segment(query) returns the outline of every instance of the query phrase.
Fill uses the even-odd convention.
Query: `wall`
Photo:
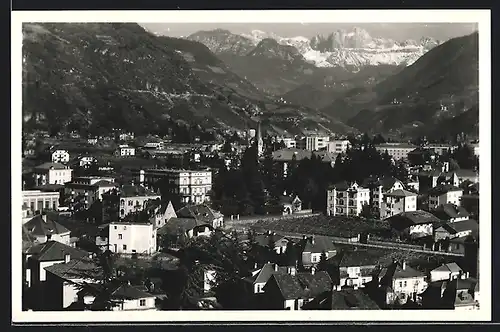
[[[121,305],[114,308],[112,309],[115,311],[125,310],[123,311],[132,310],[156,310],[155,305],[155,300],[154,296],[149,298],[145,298],[145,304],[144,306],[140,306],[140,299],[129,300],[125,300]]]
[[[134,249],[139,254],[150,254],[156,251],[156,230],[153,229],[153,225],[149,224],[123,224],[118,223],[109,225],[109,239],[110,249],[115,252],[132,254]],[[127,247],[124,249],[123,244]],[[116,249],[114,248],[116,243]]]
[[[129,214],[133,212],[142,211],[148,201],[158,199],[162,197],[159,195],[152,195],[150,196],[142,196],[124,197],[120,197],[120,218],[123,218]]]
[[[48,171],[48,184],[60,184],[62,185],[72,180],[72,169],[62,169],[58,170],[54,169]]]
[[[416,225],[410,226],[409,233],[410,235],[415,234],[419,234],[432,235],[433,233],[433,228],[432,224],[420,224]]]
[[[437,281],[446,280],[450,280],[451,273],[448,271],[432,271],[430,272],[431,276],[431,280],[432,282]]]

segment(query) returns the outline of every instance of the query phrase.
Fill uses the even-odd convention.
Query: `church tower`
[[[259,120],[256,133],[256,137],[257,151],[258,157],[262,156],[264,151],[264,146],[262,137],[261,126],[260,122]]]

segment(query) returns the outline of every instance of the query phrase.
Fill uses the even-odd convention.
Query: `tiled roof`
[[[118,185],[115,183],[113,183],[109,181],[105,180],[101,180],[95,183],[94,184],[95,187],[115,187]]]
[[[198,222],[202,222],[212,224],[213,220],[224,216],[219,212],[215,211],[209,207],[205,204],[201,204],[197,205],[188,205],[182,208],[176,212],[177,216],[181,218],[195,218]]]
[[[299,273],[295,275],[285,274],[273,274],[270,280],[274,278],[281,292],[282,297],[285,299],[313,298],[332,289],[332,281],[328,273],[321,271],[314,274],[306,273]]]
[[[458,279],[457,280],[457,290],[469,290],[473,291],[474,290],[477,283],[478,283],[477,279],[473,278],[462,279],[460,278]]]
[[[370,266],[374,266],[378,264],[381,258],[387,255],[387,252],[383,251],[372,250],[372,248],[367,248],[361,247],[354,250],[346,250],[342,251],[341,255],[342,255],[339,266],[342,267],[353,267]]]
[[[113,298],[113,299],[122,300],[129,300],[149,298],[153,297],[155,296],[149,293],[148,293],[126,283],[123,283],[115,288],[115,289],[111,294]]]
[[[306,241],[303,252],[320,253],[324,251],[326,252],[335,251],[336,251],[336,247],[331,239],[325,236],[314,236],[314,239],[308,238]]]
[[[346,181],[342,181],[330,186],[330,189],[332,189],[334,188],[339,191],[346,191],[354,185],[356,183],[351,183]]]
[[[211,226],[209,223],[199,222],[195,219],[191,218],[171,218],[166,224],[157,230],[158,235],[165,234],[180,235],[185,233],[199,226]]]
[[[263,247],[267,247],[268,246],[270,241],[271,241],[270,238],[272,238],[273,243],[277,244],[276,243],[283,240],[286,240],[284,236],[278,235],[260,234],[255,236],[255,243]]]
[[[293,160],[293,156],[295,155],[296,160],[299,161],[303,159],[309,158],[310,159],[312,155],[312,151],[293,148],[285,148],[287,149],[283,149],[275,151],[272,154],[273,159],[277,161],[289,161]]]
[[[279,267],[277,267],[278,271],[275,270],[275,264],[267,263],[268,264],[264,264],[264,265],[258,274],[257,274],[253,283],[267,283],[267,282],[273,274],[278,273],[283,273],[283,268]]]
[[[473,178],[478,177],[478,173],[473,170],[467,169],[459,169],[454,171],[460,179],[461,178]]]
[[[139,185],[123,185],[120,189],[120,196],[123,197],[132,197],[141,196],[139,197],[148,196],[161,196],[151,190]]]
[[[463,271],[455,262],[451,262],[453,263],[444,264],[433,270],[433,271],[446,272],[459,273],[462,271]]]
[[[66,169],[68,168],[64,165],[59,163],[54,163],[48,162],[35,167],[34,166],[34,171],[46,171],[51,169],[60,170]]]
[[[377,145],[376,148],[382,149],[407,148],[416,148],[416,146],[412,144],[401,142],[403,143],[386,143]]]
[[[417,270],[413,268],[407,264],[406,265],[405,269],[399,264],[398,264],[393,275],[393,278],[398,279],[403,278],[407,278],[420,277],[425,276],[425,273]]]
[[[466,217],[470,216],[466,209],[460,206],[457,206],[453,204],[443,204],[438,207],[433,213],[434,215],[442,220],[448,220],[452,218],[458,218]]]
[[[392,188],[395,184],[395,183],[399,181],[399,180],[394,177],[388,176],[386,176],[379,180],[379,185],[381,185],[384,191],[386,191]]]
[[[48,216],[46,214],[46,222],[41,215],[37,215],[26,223],[25,222],[24,226],[28,232],[35,236],[45,236],[53,234],[60,234],[69,233],[70,231],[66,228],[53,220]]]
[[[354,309],[361,310],[380,309],[378,305],[362,290],[358,289],[344,289],[340,291],[333,291],[331,295],[331,310],[339,310]]]
[[[59,242],[55,241],[49,241],[44,243],[35,245],[30,248],[25,252],[28,254],[35,255],[34,258],[38,261],[55,261],[64,260],[66,254],[70,254],[70,258],[76,258],[89,257],[90,253],[86,251],[68,246]]]
[[[478,222],[476,220],[472,219],[466,219],[468,220],[464,220],[455,222],[450,222],[446,224],[446,227],[455,231],[455,232],[470,231],[473,233],[478,232],[479,228]]]
[[[102,268],[97,265],[93,260],[86,258],[81,258],[77,259],[72,259],[67,263],[63,263],[55,264],[51,266],[45,268],[46,271],[51,273],[61,278],[66,280],[83,279],[97,279],[102,277]]]
[[[386,219],[390,223],[392,227],[402,230],[413,225],[422,224],[433,224],[442,222],[438,218],[429,212],[421,210],[416,211],[402,212],[402,213],[392,216]]]
[[[451,191],[463,191],[463,189],[456,187],[450,184],[442,184],[430,189],[428,193],[429,195],[434,196],[438,196],[447,193]]]
[[[417,194],[406,190],[400,189],[398,189],[393,191],[389,193],[384,194],[387,196],[398,197],[402,197],[417,196]]]

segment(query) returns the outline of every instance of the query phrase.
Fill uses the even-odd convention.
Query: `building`
[[[37,190],[23,190],[22,193],[23,207],[27,208],[30,214],[34,215],[36,211],[42,212],[48,210],[56,210],[59,206],[60,193],[55,191],[53,192],[48,192]]]
[[[282,210],[283,215],[288,215],[292,214],[299,213],[302,211],[302,202],[298,196],[296,196],[292,197],[287,195],[283,195],[280,200],[281,203],[283,207],[283,212]]]
[[[348,288],[352,288],[356,289],[365,287],[365,284],[371,282],[373,277],[373,272],[375,271],[377,263],[377,257],[375,257],[374,252],[368,248],[356,248],[356,250],[351,250],[343,252],[342,251],[339,266],[339,282],[337,286],[337,290]]]
[[[380,308],[375,301],[374,301],[361,289],[346,288],[341,290],[333,290],[328,292],[303,306],[303,310],[375,310],[379,310]]]
[[[460,185],[466,181],[469,181],[473,183],[478,183],[479,181],[479,174],[478,172],[474,170],[464,169],[459,169],[455,171],[453,172],[455,172],[458,179],[458,185]]]
[[[246,284],[246,288],[249,288],[250,293],[257,294],[264,294],[264,287],[273,274],[280,273],[286,273],[291,274],[296,273],[295,267],[291,267],[279,266],[278,264],[266,263],[260,269],[255,266],[255,270],[251,271],[251,276],[244,278],[243,280]]]
[[[451,281],[460,278],[467,278],[467,275],[461,267],[454,262],[450,263],[444,264],[430,271],[430,281],[433,282],[446,280]]]
[[[70,155],[68,151],[67,150],[57,149],[51,153],[51,159],[52,163],[61,163],[65,164],[69,162],[70,158]]]
[[[297,144],[295,138],[287,137],[282,137],[277,140],[283,142],[286,148],[296,148],[297,146]]]
[[[43,186],[49,184],[58,184],[63,185],[68,182],[72,181],[72,169],[62,164],[58,163],[45,163],[38,166],[33,169],[33,174],[34,178],[35,186]]]
[[[211,225],[193,218],[186,218],[172,217],[162,227],[157,229],[157,234],[159,238],[158,243],[159,247],[164,247],[168,242],[168,249],[176,249],[188,239],[204,236],[209,236],[213,233],[213,228]]]
[[[433,234],[434,227],[441,224],[440,220],[432,214],[426,211],[418,210],[417,211],[405,212],[395,215],[385,219],[391,226],[395,230],[399,233],[401,237],[410,238],[420,238],[434,235]]]
[[[137,172],[139,176],[139,183],[154,187],[163,183],[169,194],[180,199],[180,203],[189,203],[200,204],[210,200],[209,193],[212,188],[212,172],[209,170],[194,170],[172,169],[148,169]],[[163,182],[156,183],[161,180]]]
[[[146,208],[148,202],[155,200],[160,200],[162,196],[143,186],[139,185],[124,185],[119,188],[120,207],[119,210],[119,217],[123,219],[125,217],[131,213],[142,211]]]
[[[380,209],[380,215],[381,219],[385,219],[391,216],[404,212],[417,211],[417,194],[412,192],[407,191],[403,189],[397,189],[384,194],[383,200]]]
[[[188,204],[176,212],[177,217],[182,218],[189,218],[196,219],[198,223],[204,223],[210,225],[213,229],[222,227],[224,223],[224,216],[219,212],[212,209],[206,204],[202,204],[194,205]]]
[[[151,216],[149,220],[153,225],[157,229],[163,227],[169,220],[173,218],[178,218],[173,205],[171,201],[166,202],[159,200],[155,200],[149,202],[145,208]]]
[[[255,137],[257,148],[257,153],[258,157],[262,156],[264,152],[264,145],[262,135],[261,124],[259,121],[256,133],[256,139]]]
[[[118,187],[113,178],[105,177],[94,177],[90,176],[88,177],[78,177],[73,179],[73,181],[69,182],[64,185],[64,205],[69,207],[72,211],[87,210],[94,202],[103,200],[103,194],[110,192]]]
[[[443,224],[435,230],[435,239],[436,241],[444,239],[464,238],[470,235],[477,236],[479,228],[478,222],[472,218],[465,220],[450,222]]]
[[[449,151],[449,152],[453,152],[457,147],[449,144],[428,144],[424,146],[425,148],[430,150],[437,154],[442,155]]]
[[[304,267],[308,267],[315,266],[320,262],[322,253],[325,253],[327,259],[331,258],[337,254],[337,250],[333,242],[330,238],[323,236],[316,236],[312,235],[314,236],[304,238],[301,244],[301,263]]]
[[[384,201],[384,195],[392,192],[398,190],[404,190],[404,186],[402,182],[394,177],[387,176],[380,179],[373,181],[370,179],[365,180],[364,185],[365,188],[370,188],[371,202],[374,207],[380,209],[383,201]]]
[[[44,243],[51,240],[59,242],[66,245],[71,245],[70,231],[65,227],[58,223],[51,217],[44,213],[45,214],[40,214],[34,217],[23,225],[23,227],[31,236],[35,238],[37,243]]]
[[[480,151],[479,147],[479,143],[473,143],[468,145],[470,145],[470,146],[473,150],[475,156],[479,157],[479,153]]]
[[[349,140],[330,140],[327,144],[327,151],[335,154],[346,153],[347,150],[351,145]]]
[[[297,273],[293,270],[291,274],[286,274],[276,273],[271,276],[263,288],[264,292],[266,308],[261,309],[294,310],[301,310],[304,304],[313,300],[318,296],[326,292],[331,291],[333,284],[331,279],[327,272],[322,271],[314,273]]]
[[[263,248],[269,248],[272,244],[274,250],[277,254],[281,254],[285,253],[288,245],[289,241],[286,237],[282,236],[270,231],[265,234],[260,234],[256,236],[254,240],[256,244]]]
[[[357,183],[348,183],[344,181],[329,188],[327,192],[327,215],[336,216],[359,216],[364,205],[369,205],[370,199],[370,189],[359,186]]]
[[[329,140],[329,136],[306,136],[305,141],[305,149],[311,151],[315,151],[327,148]]]
[[[444,204],[437,207],[432,213],[441,220],[445,222],[454,222],[461,221],[469,219],[470,216],[468,212],[464,207],[451,204]]]
[[[376,146],[376,150],[380,152],[380,153],[384,153],[387,151],[388,154],[395,160],[407,159],[408,157],[408,153],[412,151],[417,147],[413,145],[408,143],[385,143]]]
[[[404,304],[409,300],[416,302],[417,300],[417,295],[422,293],[422,292],[427,286],[425,273],[417,270],[411,267],[403,260],[402,264],[394,263],[388,267],[383,267],[378,277],[381,285],[387,286],[386,291],[386,304],[392,305],[393,304]]]
[[[112,222],[112,223],[100,227],[100,235],[96,239],[96,245],[101,247],[106,246],[114,253],[135,254],[133,253],[149,255],[155,253],[157,249],[156,229],[149,223]]]
[[[461,198],[463,194],[463,189],[447,184],[441,184],[429,190],[428,194],[429,196],[429,207],[428,205],[429,210],[436,209],[438,206],[446,204],[452,204],[460,207],[461,202]]]
[[[164,147],[164,143],[161,141],[150,141],[152,142],[148,142],[142,147],[145,149],[153,149],[162,150]]]
[[[97,163],[97,159],[93,156],[89,155],[81,155],[76,158],[76,164],[80,167],[87,168],[96,163]]]
[[[135,148],[125,144],[123,145],[119,145],[115,152],[115,156],[120,157],[126,157],[135,156]]]

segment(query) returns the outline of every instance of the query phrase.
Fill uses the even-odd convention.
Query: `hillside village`
[[[22,212],[23,288],[23,309],[36,311],[59,310],[277,310],[434,309],[476,310],[480,306],[478,265],[479,229],[479,144],[462,137],[454,144],[428,142],[425,137],[405,142],[388,141],[381,135],[317,135],[286,137],[267,134],[258,122],[252,130],[212,133],[202,132],[186,139],[181,131],[168,136],[140,136],[119,130],[107,135],[83,137],[76,132],[54,137],[43,131],[23,135],[23,171]]]

